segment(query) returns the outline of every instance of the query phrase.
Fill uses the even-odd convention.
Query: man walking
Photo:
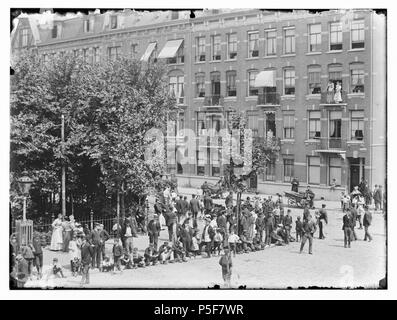
[[[301,245],[300,249],[300,253],[302,253],[303,250],[306,242],[308,239],[309,243],[309,254],[312,254],[313,238],[313,236],[316,230],[316,226],[315,221],[312,220],[312,216],[310,215],[309,215],[307,220],[303,222],[303,233]]]
[[[192,198],[190,201],[190,210],[192,214],[194,223],[194,227],[198,226],[197,225],[197,219],[198,213],[200,209],[200,205],[199,201],[193,193]]]
[[[206,192],[204,199],[204,203],[205,215],[206,215],[210,214],[213,207],[213,201],[209,194],[207,193]]]
[[[353,227],[353,217],[349,209],[348,208],[344,216],[343,217],[343,223],[342,230],[344,230],[344,247],[347,248],[347,247],[350,248],[351,241],[353,236],[352,225]]]
[[[328,223],[327,212],[325,208],[327,206],[324,204],[322,204],[322,208],[319,211],[319,216],[318,220],[319,226],[319,239],[325,239],[325,237],[323,231],[323,222],[324,220],[327,225]]]
[[[225,285],[226,288],[230,288],[231,283],[232,265],[232,259],[228,248],[225,248],[224,251],[224,255],[220,258],[219,263],[221,265],[222,269],[222,275]]]
[[[368,206],[364,206],[365,213],[363,219],[363,224],[365,232],[364,242],[365,240],[366,242],[367,238],[370,243],[372,241],[372,237],[369,232],[368,229],[372,222],[372,215],[370,211],[368,210]]]
[[[161,226],[157,214],[154,214],[153,219],[152,218],[150,222],[149,220],[148,226],[149,244],[153,244],[154,249],[157,251],[158,243],[158,239],[160,234],[161,228]]]
[[[290,216],[291,211],[292,210],[288,209],[286,214],[284,217],[282,222],[286,233],[285,240],[286,244],[289,244],[290,238],[290,233],[292,226],[293,221],[291,215]]]
[[[92,246],[92,268],[96,268],[100,269],[101,265],[101,246],[100,229],[100,225],[99,223],[95,223],[94,230],[91,231],[89,238],[90,242]]]

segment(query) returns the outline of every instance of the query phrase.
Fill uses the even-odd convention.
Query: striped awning
[[[173,40],[167,41],[166,45],[163,48],[158,56],[159,59],[164,58],[171,58],[175,57],[183,41],[183,39],[179,39],[177,40]]]
[[[151,44],[150,42],[145,52],[142,56],[140,60],[143,61],[147,62],[149,59],[156,46],[156,42],[152,42]]]

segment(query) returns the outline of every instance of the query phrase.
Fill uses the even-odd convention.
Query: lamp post
[[[26,213],[27,201],[27,197],[29,193],[29,191],[34,181],[33,179],[26,175],[23,175],[18,181],[18,183],[19,187],[23,194],[23,221],[26,221]]]

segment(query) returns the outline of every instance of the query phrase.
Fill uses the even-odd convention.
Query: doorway
[[[350,167],[350,173],[349,178],[350,176],[350,192],[353,191],[354,187],[359,185],[360,181],[364,178],[365,178],[364,173],[365,158],[351,158],[349,159]]]

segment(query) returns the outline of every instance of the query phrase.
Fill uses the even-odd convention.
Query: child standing
[[[230,255],[229,249],[225,248],[224,253],[224,255],[220,258],[219,263],[221,265],[222,271],[222,276],[225,283],[225,287],[228,288],[230,287],[231,276],[232,272],[232,259]]]
[[[195,258],[199,253],[199,243],[200,237],[196,231],[192,238],[191,246],[191,250],[190,250],[194,255]]]
[[[213,252],[215,255],[217,250],[218,251],[218,255],[220,255],[222,242],[223,242],[223,237],[221,233],[219,228],[217,228],[216,231],[214,238],[214,243]]]
[[[234,227],[233,229],[232,227],[231,232],[228,238],[228,241],[230,249],[231,250],[233,251],[234,257],[236,256],[236,252],[237,242],[239,241],[239,237],[236,233],[235,235]]]
[[[114,270],[116,267],[118,271],[122,272],[121,267],[121,258],[123,255],[123,248],[120,242],[119,238],[116,237],[114,240],[114,243],[112,251],[113,255],[114,264],[113,271],[113,272],[116,270]]]
[[[43,259],[42,241],[39,233],[35,233],[33,237],[33,241],[32,243],[33,247],[33,251],[34,257],[33,264],[36,268],[38,273],[37,279],[41,279],[42,275]]]
[[[72,274],[74,276],[76,276],[79,271],[78,269],[80,257],[81,257],[81,252],[79,247],[77,243],[77,237],[74,233],[72,239],[69,243],[69,251],[70,259]]]
[[[22,255],[25,259],[27,261],[28,267],[28,274],[30,281],[31,279],[32,269],[34,257],[33,251],[34,251],[33,247],[31,244],[27,244],[29,245],[22,246]]]

